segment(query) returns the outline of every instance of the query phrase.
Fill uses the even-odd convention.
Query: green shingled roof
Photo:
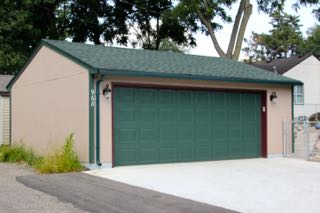
[[[162,51],[155,51],[110,47],[63,41],[51,40],[43,40],[43,44],[54,49],[88,67],[92,68],[93,72],[99,72],[103,74],[139,76],[169,77],[197,79],[219,80],[232,81],[251,82],[272,83],[301,84],[301,82],[270,72],[229,59],[216,57],[208,57],[177,53]]]

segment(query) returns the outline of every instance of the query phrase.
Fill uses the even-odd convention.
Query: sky
[[[271,28],[270,22],[270,18],[268,15],[261,12],[259,13],[257,8],[256,1],[254,0],[250,2],[252,2],[253,6],[253,12],[249,20],[245,34],[245,38],[249,38],[252,32],[253,31],[257,33],[267,33]],[[300,22],[302,26],[301,30],[305,37],[306,35],[306,31],[311,27],[318,23],[316,19],[312,13],[312,8],[308,7],[301,7],[299,11],[295,12],[292,8],[290,3],[286,4],[285,11],[286,12],[292,15],[300,15]],[[199,33],[195,36],[197,41],[197,47],[189,50],[188,53],[191,54],[209,56],[218,56],[217,52],[215,51],[210,37]],[[225,51],[229,42],[230,37],[233,25],[232,23],[230,24],[223,24],[224,28],[216,33],[217,38],[223,50]],[[231,17],[235,17],[238,8],[236,4],[231,10]],[[244,58],[243,53],[239,58]],[[294,1],[287,1],[292,3]]]

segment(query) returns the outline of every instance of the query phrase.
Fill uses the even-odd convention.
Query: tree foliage
[[[130,43],[134,46],[140,45],[142,48],[147,49],[159,50],[161,44],[163,40],[170,40],[178,45],[187,46],[193,46],[196,44],[192,32],[178,20],[178,18],[173,12],[174,6],[172,0],[135,0],[133,4],[133,11],[128,20],[130,24],[129,26],[135,36]]]
[[[13,73],[20,69],[42,38],[56,39],[71,39],[72,41],[89,42],[102,45],[116,43],[123,45],[141,46],[146,49],[160,50],[164,47],[192,47],[196,45],[194,35],[197,31],[209,35],[219,55],[238,60],[247,25],[253,9],[250,0],[179,0],[175,1],[169,0],[2,0],[0,6],[0,72],[5,73]],[[228,47],[225,51],[221,48],[221,44],[216,37],[216,32],[222,29],[224,24],[233,21],[233,28]],[[269,13],[282,9],[286,0],[256,0],[261,11]],[[295,0],[293,6],[298,10],[300,6],[313,5],[319,6],[319,0]],[[235,17],[231,17],[230,8],[235,5],[239,7]],[[316,7],[313,11],[320,20],[320,10]]]
[[[249,62],[254,61],[266,61],[271,60],[277,58],[285,58],[289,56],[298,54],[303,52],[303,47],[304,43],[301,31],[300,30],[300,21],[298,17],[287,14],[278,10],[272,13],[271,18],[271,22],[272,28],[267,35],[266,33],[258,34],[253,32],[251,38],[245,42],[249,45],[243,49],[249,59]]]
[[[0,72],[6,74],[11,74],[16,72],[25,62],[38,43],[43,38],[64,39],[66,35],[65,32],[65,21],[56,21],[59,20],[64,20],[63,13],[62,14],[60,5],[63,1],[53,0],[37,0],[33,1],[29,0],[24,1],[14,0],[3,0],[0,6]]]
[[[315,25],[315,26],[308,30],[308,33],[307,31],[308,36],[305,42],[304,48],[304,52],[307,53],[313,53],[317,55],[320,55],[320,27],[319,25]]]
[[[181,17],[198,31],[204,32],[209,35],[217,52],[220,56],[238,60],[244,38],[244,34],[253,9],[250,0],[241,0],[238,4],[238,11],[233,21],[229,10],[232,6],[236,5],[238,1],[230,0],[180,0],[176,10],[179,12]],[[268,14],[274,14],[275,11],[283,11],[285,3],[290,3],[297,10],[302,6],[308,6],[312,5],[317,7],[312,11],[320,21],[320,13],[319,0],[298,0],[294,1],[278,0],[256,0],[258,5],[259,10]],[[216,37],[216,31],[221,30],[223,26],[221,22],[233,22],[233,27],[227,50],[225,51],[221,48],[221,44]]]

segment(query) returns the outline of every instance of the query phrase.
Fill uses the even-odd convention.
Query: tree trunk
[[[252,4],[250,4],[250,0],[245,0],[245,5],[243,17],[239,30],[236,43],[232,57],[232,59],[237,60],[239,59],[239,57],[241,50],[242,45],[247,24],[252,13]]]
[[[211,22],[212,20],[207,19],[203,13],[199,10],[195,11],[202,24],[205,26],[212,41],[215,49],[221,58],[222,57],[226,57],[234,60],[238,60],[240,55],[242,45],[244,38],[245,31],[250,17],[252,13],[252,5],[249,0],[241,0],[238,11],[236,16],[229,43],[228,48],[226,53],[222,50],[219,43],[217,39],[213,28],[212,27]],[[205,9],[208,10],[208,6],[206,0],[203,0],[203,4]]]
[[[160,30],[159,22],[159,18],[161,17],[157,17],[156,24],[156,40],[155,49],[158,50],[159,50],[161,38],[160,39],[160,35],[159,28]]]
[[[241,17],[242,17],[245,5],[245,1],[247,0],[241,0],[238,11],[236,17],[233,27],[231,37],[230,35],[230,39],[226,56],[229,58],[232,58],[232,56],[234,49],[235,42],[237,37],[237,35],[239,28]]]
[[[198,9],[197,14],[201,22],[207,29],[212,41],[215,48],[220,57],[226,57],[226,55],[224,51],[222,50],[216,37],[213,29],[211,25],[211,20],[207,20],[199,10]]]

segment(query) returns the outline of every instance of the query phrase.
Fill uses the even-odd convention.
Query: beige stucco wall
[[[62,145],[66,136],[71,133],[75,133],[75,149],[78,154],[81,161],[88,162],[89,132],[89,76],[86,69],[46,47],[42,47],[13,86],[11,91],[12,103],[12,139],[13,143],[17,143],[21,141],[28,146],[30,146],[37,152],[47,153]]]
[[[282,124],[283,120],[291,121],[292,112],[291,109],[292,104],[291,99],[291,86],[264,84],[229,83],[218,81],[202,81],[180,80],[157,78],[142,78],[138,77],[134,78],[109,76],[101,85],[101,91],[107,83],[116,82],[120,82],[146,84],[163,85],[204,87],[217,88],[247,89],[258,90],[267,90],[267,122],[268,129],[267,133],[268,143],[268,156],[277,155],[282,155],[283,151],[283,137]],[[101,141],[101,161],[105,163],[112,163],[112,111],[111,98],[105,98],[101,93],[100,101],[101,129],[100,133]],[[274,104],[269,100],[269,97],[274,90],[278,96],[278,103]],[[291,141],[291,130],[289,130],[288,141]]]

